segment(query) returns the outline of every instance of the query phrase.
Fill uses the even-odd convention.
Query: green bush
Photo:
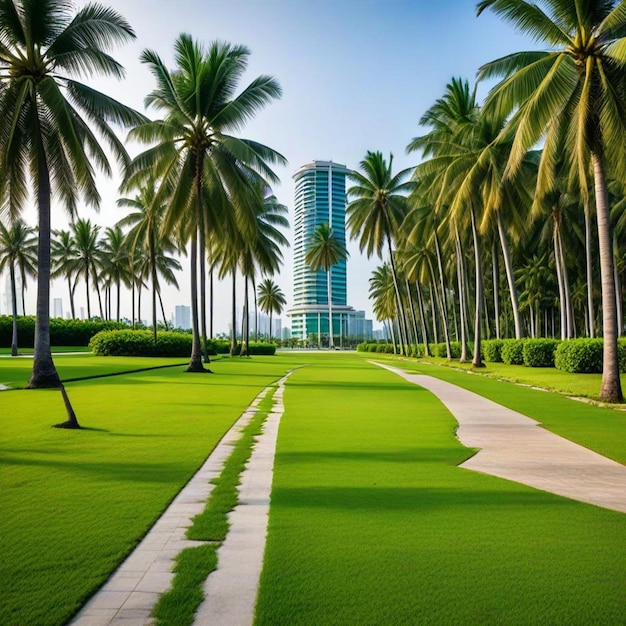
[[[501,350],[502,361],[507,364],[512,365],[520,365],[524,364],[523,348],[526,340],[524,339],[509,339],[503,340],[503,344]]]
[[[97,333],[104,330],[119,330],[129,328],[126,324],[120,322],[93,320],[67,320],[59,318],[50,318],[50,334],[52,346],[87,346],[91,338]],[[32,348],[34,344],[35,316],[18,316],[18,346]],[[0,316],[0,346],[10,346],[12,334],[12,316]]]
[[[192,336],[187,334],[161,331],[157,333],[157,340],[155,344],[152,331],[136,330],[115,330],[111,331],[102,331],[93,336],[88,345],[95,354],[102,356],[147,356],[170,357],[190,357],[192,343]]]
[[[560,342],[555,352],[555,366],[559,369],[572,373],[601,373],[603,362],[603,339],[572,339]]]
[[[524,364],[528,367],[554,367],[554,356],[556,348],[560,342],[554,339],[540,338],[534,339],[525,339],[523,347],[523,356]]]
[[[502,362],[502,349],[504,341],[501,339],[493,339],[489,340],[485,340],[481,342],[481,345],[484,356],[485,361],[489,362],[500,363]]]
[[[434,344],[430,344],[431,355],[442,358],[447,358],[447,351],[445,342]],[[460,358],[461,352],[461,343],[453,341],[450,344],[451,359],[456,359]]]

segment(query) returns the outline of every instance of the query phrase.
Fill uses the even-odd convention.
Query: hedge
[[[572,373],[601,373],[603,368],[603,339],[599,338],[595,339],[573,339],[560,342],[555,353],[555,366],[559,369]],[[626,372],[626,340],[620,339],[618,343],[619,367],[621,372]]]
[[[143,356],[176,357],[186,358],[190,356],[192,347],[192,334],[167,331],[157,331],[157,340],[155,344],[152,331],[125,329],[127,330],[103,331],[98,333],[91,339],[89,346],[94,353],[101,356]],[[275,355],[276,346],[272,344],[250,342],[250,355]],[[230,347],[230,342],[226,340],[207,340],[207,346],[210,354],[220,354],[229,353]],[[241,349],[241,343],[237,347]]]
[[[92,320],[69,320],[58,318],[50,318],[50,325],[51,346],[87,346],[90,340],[96,333],[105,330],[128,329],[127,325],[121,322]],[[18,316],[18,346],[32,348],[34,344],[35,316]],[[0,346],[11,346],[13,320],[12,316],[0,316]]]
[[[523,348],[526,340],[524,339],[505,339],[503,343],[501,350],[502,363],[503,362],[510,365],[520,365],[524,364]]]
[[[555,351],[560,342],[559,340],[544,338],[537,338],[533,339],[526,339],[523,344],[523,358],[524,364],[528,367],[554,367],[555,363]]]
[[[491,339],[489,340],[483,340],[481,343],[482,351],[484,356],[484,360],[488,362],[502,363],[502,348],[504,344],[504,340],[500,339]]]

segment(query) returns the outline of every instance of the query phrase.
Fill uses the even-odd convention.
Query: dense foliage
[[[522,352],[524,365],[528,367],[554,367],[554,353],[560,341],[552,339],[528,339],[524,341]]]
[[[601,373],[603,368],[603,339],[574,339],[561,342],[557,348],[555,354],[555,366],[559,369],[572,373]],[[619,362],[620,372],[626,372],[626,340],[622,339],[618,341]]]

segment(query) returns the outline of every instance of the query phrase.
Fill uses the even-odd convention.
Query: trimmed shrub
[[[481,342],[481,346],[485,361],[489,362],[500,363],[502,362],[502,349],[504,342],[502,339],[492,339],[490,340],[485,340]]]
[[[369,345],[367,342],[363,342],[359,344],[358,344],[356,348],[357,352],[368,352],[369,350]]]
[[[523,354],[524,364],[528,367],[554,367],[554,354],[557,347],[560,342],[558,340],[545,338],[538,338],[534,339],[525,339],[523,347]]]
[[[570,339],[572,340],[561,341],[555,352],[555,366],[559,369],[572,373],[601,373],[603,362],[603,339]]]
[[[502,362],[511,365],[520,365],[524,364],[523,348],[526,340],[524,339],[508,339],[503,341],[501,352]]]
[[[443,358],[447,358],[446,342],[442,342],[435,344],[430,344],[430,347],[432,355],[438,357]],[[451,359],[456,359],[460,358],[461,352],[461,343],[456,341],[450,342]]]
[[[190,357],[192,341],[191,335],[187,334],[161,331],[157,333],[157,340],[155,344],[151,331],[116,330],[112,331],[101,331],[92,337],[89,346],[95,355],[106,356],[142,356],[175,357]]]

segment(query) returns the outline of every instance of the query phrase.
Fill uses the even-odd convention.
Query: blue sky
[[[128,74],[124,82],[97,80],[90,83],[125,103],[143,111],[143,98],[154,86],[151,75],[138,61],[142,49],[154,48],[167,64],[172,64],[173,41],[183,31],[204,42],[220,39],[249,46],[251,53],[249,71],[242,79],[242,86],[261,74],[271,74],[280,81],[284,95],[250,122],[241,134],[271,146],[289,159],[289,166],[276,170],[282,183],[274,189],[278,199],[292,210],[293,198],[292,174],[307,161],[331,159],[356,169],[368,149],[392,153],[398,169],[417,164],[418,154],[405,155],[405,147],[412,138],[424,132],[417,124],[422,114],[442,93],[451,77],[462,76],[473,82],[479,65],[512,52],[536,47],[488,12],[476,18],[474,2],[465,0],[316,0],[182,0],[161,3],[150,0],[105,0],[105,4],[119,11],[136,30],[137,41],[113,52],[113,56],[124,64]],[[362,258],[355,243],[350,243],[348,271],[348,301],[353,307],[371,312],[367,294],[369,276],[380,260]],[[83,214],[104,225],[111,225],[124,215],[116,206],[118,180],[101,179],[102,209],[97,217],[85,210]],[[217,329],[227,331],[230,292],[225,286],[217,301]],[[177,304],[189,303],[187,272],[180,279],[181,292],[167,292],[166,314]],[[291,251],[285,251],[285,267],[277,279],[291,303]],[[63,297],[65,311],[69,306],[63,284],[53,285],[53,297]],[[62,210],[57,210],[52,227],[63,227]],[[123,314],[130,316],[130,299],[123,303]],[[479,87],[479,95],[486,94],[487,85]],[[84,300],[83,289],[79,286],[77,295]]]

